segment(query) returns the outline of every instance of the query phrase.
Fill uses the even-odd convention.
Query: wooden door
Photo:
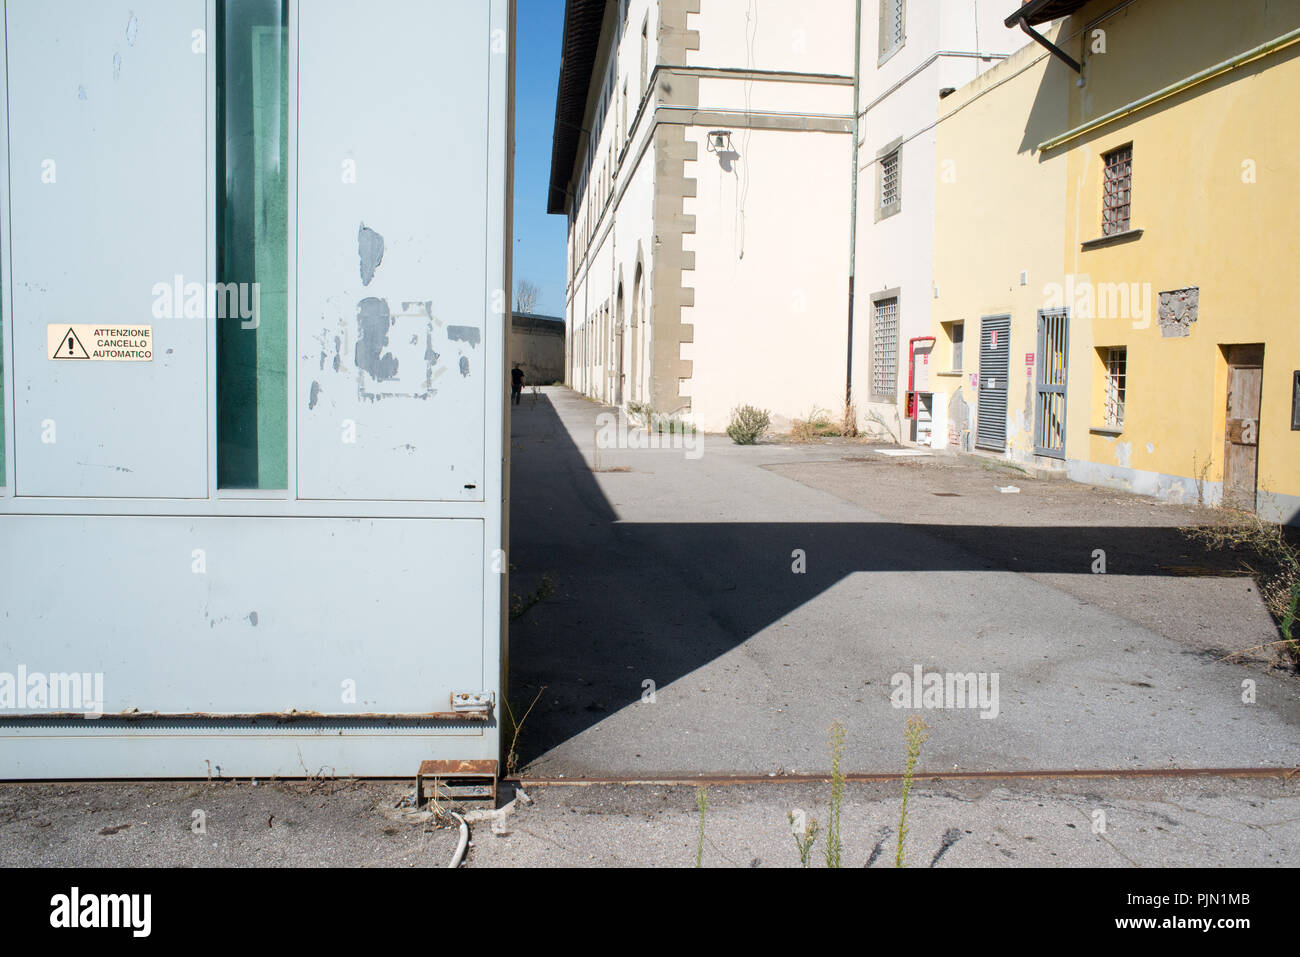
[[[1258,442],[1264,350],[1264,345],[1227,346],[1228,371],[1225,434],[1223,504],[1227,507],[1249,511],[1255,511],[1258,462]]]

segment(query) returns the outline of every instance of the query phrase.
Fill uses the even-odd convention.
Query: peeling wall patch
[[[481,340],[481,335],[478,327],[457,325],[457,326],[447,326],[447,335],[449,340],[454,341],[463,341],[473,347],[477,346]]]
[[[467,357],[462,356],[459,361],[459,366],[460,372],[463,377],[468,377],[470,372],[470,365]]]
[[[1159,292],[1157,316],[1163,338],[1189,337],[1191,324],[1197,322],[1199,309],[1199,287],[1189,287],[1183,289]]]
[[[309,400],[309,410],[314,410],[318,402],[321,390],[318,382],[314,381],[310,385]]]
[[[355,365],[378,382],[395,378],[398,370],[398,362],[391,352],[383,352],[388,344],[388,334],[392,320],[386,300],[370,297],[361,301],[358,306],[358,341],[355,348]]]
[[[363,222],[358,229],[358,251],[360,262],[360,275],[364,285],[369,285],[373,278],[377,269],[382,262],[385,250],[385,243],[382,235],[366,226]]]
[[[134,13],[130,13],[127,25],[125,35],[128,45],[134,46],[138,33],[138,20]]]

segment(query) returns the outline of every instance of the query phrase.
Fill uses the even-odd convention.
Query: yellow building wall
[[[1293,119],[1300,97],[1300,42],[1218,76],[1044,152],[1036,146],[1081,124],[1300,27],[1300,5],[1251,0],[1231,4],[1140,0],[1096,24],[1115,4],[1100,0],[1046,32],[1085,65],[1085,82],[1033,44],[939,103],[933,328],[942,369],[951,321],[966,321],[965,374],[936,379],[937,407],[959,389],[973,408],[980,316],[1012,314],[1008,454],[1013,459],[1060,466],[1032,453],[1033,380],[1025,375],[1024,354],[1036,351],[1037,310],[1061,304],[1071,308],[1066,467],[1072,478],[1175,500],[1217,502],[1222,491],[1227,370],[1222,345],[1264,343],[1265,353],[1259,436],[1259,513],[1272,520],[1300,522],[1300,432],[1291,430],[1292,379],[1300,361],[1300,126]],[[1132,224],[1142,235],[1095,249],[1082,244],[1102,237],[1103,154],[1131,142],[1133,151]],[[1118,436],[1102,433],[1105,378],[1098,347],[1126,347],[1128,380],[1123,430]],[[1198,317],[1185,338],[1164,336],[1156,312],[1160,292],[1198,288]]]
[[[1060,129],[1070,80],[1059,66],[1050,64],[1042,48],[1031,45],[1023,48],[971,83],[940,101],[936,143],[934,297],[931,304],[935,398],[934,445],[962,446],[958,417],[964,402],[970,414],[969,447],[973,447],[977,389],[971,376],[978,372],[981,317],[1011,315],[1007,439],[1010,457],[1025,461],[1033,457],[1032,411],[1033,381],[1026,373],[1025,355],[1037,351],[1037,310],[1043,306],[1045,288],[1063,282],[1059,232],[1065,215],[1065,163],[1043,164],[1032,146]],[[963,369],[950,371],[951,323],[965,323]]]
[[[1079,284],[1090,279],[1095,298],[1122,287],[1140,292],[1141,308],[1073,321],[1067,455],[1092,465],[1071,464],[1074,477],[1184,499],[1199,485],[1206,501],[1217,501],[1223,476],[1227,368],[1221,344],[1264,343],[1265,353],[1259,441],[1259,511],[1266,519],[1300,519],[1300,432],[1291,431],[1292,376],[1300,366],[1300,309],[1296,293],[1300,212],[1300,126],[1292,121],[1300,94],[1299,43],[1187,89],[1045,153],[1046,163],[1067,162],[1064,269]],[[1091,53],[1096,39],[1080,36],[1073,51],[1085,59],[1086,85],[1071,90],[1069,129],[1300,27],[1300,5],[1243,0],[1226,9],[1215,3],[1141,0],[1098,26],[1105,31],[1105,53]],[[1103,154],[1131,142],[1133,152],[1132,227],[1144,231],[1137,239],[1102,248],[1082,249],[1082,243],[1102,236]],[[1104,378],[1096,347],[1127,346],[1128,382],[1123,433],[1116,438],[1088,430],[1101,424]],[[1159,293],[1193,286],[1199,289],[1199,314],[1187,337],[1165,337],[1156,314]],[[1110,5],[1094,2],[1066,24],[1087,23]]]

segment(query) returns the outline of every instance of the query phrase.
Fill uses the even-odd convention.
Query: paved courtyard
[[[700,449],[601,449],[595,461],[599,406],[563,388],[548,388],[515,408],[512,447],[512,592],[526,599],[546,576],[555,589],[511,625],[511,702],[517,717],[533,705],[517,742],[522,764],[531,776],[645,776],[722,772],[772,774],[826,770],[828,728],[838,720],[846,729],[845,767],[862,773],[902,770],[904,722],[914,710],[891,703],[894,674],[975,673],[998,681],[997,708],[927,708],[919,711],[931,728],[920,766],[931,771],[1297,766],[1300,762],[1300,681],[1271,665],[1277,633],[1250,578],[1187,542],[1177,526],[1217,520],[1214,512],[1053,480],[1039,480],[982,458],[888,458],[866,443],[736,446],[723,436],[705,436]],[[1093,573],[1097,549],[1105,552],[1106,574]]]

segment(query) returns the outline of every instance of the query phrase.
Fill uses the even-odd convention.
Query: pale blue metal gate
[[[9,0],[4,4],[3,231],[3,449],[0,489],[0,777],[13,778],[246,776],[319,774],[410,775],[426,759],[494,761],[499,755],[505,562],[504,412],[509,233],[510,107],[513,51],[509,0]]]

